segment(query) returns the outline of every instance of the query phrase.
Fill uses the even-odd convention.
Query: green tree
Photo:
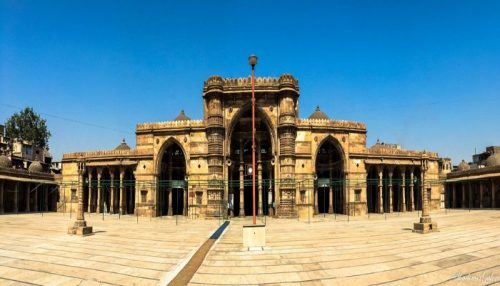
[[[31,107],[27,107],[18,113],[14,113],[6,122],[5,126],[6,132],[6,136],[12,138],[17,138],[33,142],[34,146],[44,147],[48,147],[48,141],[51,135],[51,134],[47,127],[45,119],[41,118],[39,114],[35,113]]]

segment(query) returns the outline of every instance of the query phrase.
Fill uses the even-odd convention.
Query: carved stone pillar
[[[451,183],[452,187],[452,207],[455,208],[457,207],[457,198],[456,185],[455,183]]]
[[[71,234],[86,235],[92,233],[92,227],[88,226],[84,218],[83,197],[83,193],[84,179],[83,175],[85,171],[85,162],[81,160],[78,164],[78,183],[77,196],[78,200],[77,209],[77,218],[73,226],[68,227],[68,233]]]
[[[410,197],[409,195],[410,202],[409,200],[410,211],[414,211],[416,207],[415,208],[414,190],[414,167],[410,168]]]
[[[14,204],[13,211],[14,213],[18,213],[18,197],[19,187],[19,183],[17,182],[15,183],[14,200]]]
[[[318,193],[318,189],[316,186],[314,193],[314,197],[315,203],[314,201],[315,207],[315,214],[319,214],[319,204]]]
[[[116,189],[115,186],[115,182],[114,178],[115,176],[114,171],[110,169],[110,208],[110,213],[113,214],[114,214],[115,210],[115,193]]]
[[[240,203],[239,215],[240,217],[244,217],[245,216],[244,199],[244,170],[243,151],[243,141],[244,140],[240,139],[240,147],[239,152],[240,156],[239,175],[239,179]]]
[[[462,208],[465,208],[463,209],[467,208],[465,201],[466,201],[465,199],[466,197],[465,182],[461,182],[462,190]]]
[[[29,213],[30,211],[30,191],[31,185],[32,184],[28,183],[26,189],[26,191],[25,212]]]
[[[479,183],[479,207],[482,208],[483,208],[483,185],[482,181],[477,182]]]
[[[120,170],[120,190],[119,207],[119,211],[121,215],[126,214],[125,201],[125,188],[124,184],[125,168],[121,167]]]
[[[495,187],[496,188],[494,179],[491,179],[491,188],[492,192],[491,190],[492,196],[491,194],[492,204],[491,202],[492,208],[496,208],[496,191]]]
[[[96,213],[100,213],[103,211],[102,206],[102,202],[103,198],[102,193],[102,187],[101,183],[102,173],[102,168],[98,168],[97,171],[97,206]]]
[[[400,201],[401,207],[403,212],[406,212],[406,191],[405,170],[406,169],[402,168],[401,173],[402,177],[402,181],[400,187],[401,203]]]
[[[329,175],[329,204],[328,213],[331,214],[334,212],[333,207],[333,193],[332,179],[333,175],[332,173],[333,171],[331,167],[330,166]],[[329,166],[333,165],[332,164],[332,161],[330,157],[329,159]]]
[[[168,190],[168,211],[167,215],[169,216],[173,216],[173,208],[172,201],[173,197],[172,194],[173,190],[174,189],[170,188]]]
[[[92,179],[92,169],[90,168],[88,168],[88,205],[88,211],[90,214],[93,210],[93,196]]]
[[[392,213],[393,211],[393,188],[392,183],[393,171],[393,167],[390,167],[388,173],[389,182],[388,180],[389,201],[389,213]]]
[[[0,180],[0,214],[3,214],[4,212],[4,181],[2,180]]]
[[[384,213],[384,206],[385,202],[383,200],[383,166],[377,166],[378,176],[379,177],[378,184],[378,199],[379,213]]]
[[[260,142],[257,146],[258,158],[257,164],[257,168],[258,174],[257,172],[258,186],[258,215],[263,215],[263,204],[264,206],[263,198],[262,179],[262,167]]]
[[[43,185],[44,200],[43,211],[48,211],[48,206],[49,194],[49,190],[48,185]]]

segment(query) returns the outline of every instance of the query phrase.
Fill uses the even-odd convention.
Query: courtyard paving
[[[283,219],[267,219],[267,247],[262,251],[247,251],[241,244],[242,225],[250,223],[251,219],[233,219],[226,231],[213,247],[191,281],[190,285],[266,285],[280,284],[299,285],[494,285],[500,285],[500,211],[476,210],[471,211],[455,210],[449,212],[431,213],[439,226],[440,232],[424,235],[411,233],[412,223],[418,220],[416,213],[365,216],[361,217],[329,216],[317,216],[311,220]],[[95,235],[84,237],[66,235],[66,228],[71,222],[68,214],[43,214],[0,215],[0,285],[154,285],[167,283],[173,276],[219,225],[218,220],[166,219],[149,219],[130,216],[105,216],[92,215],[86,218],[94,228]]]
[[[191,281],[191,285],[231,285],[238,284],[263,285],[267,284],[314,285],[475,285],[500,284],[500,211],[477,210],[471,212],[460,210],[448,212],[433,213],[433,217],[438,223],[441,232],[423,235],[412,233],[411,228],[417,217],[417,212],[402,214],[393,213],[387,216],[375,215],[360,217],[350,217],[348,222],[346,216],[318,216],[312,220],[267,220],[267,245],[264,251],[250,252],[241,246],[242,225],[250,222],[233,220],[228,230],[211,251]]]
[[[218,221],[189,220],[181,217],[177,222],[174,218],[160,219],[138,218],[131,216],[105,216],[104,222],[99,214],[85,215],[89,225],[93,226],[95,234],[90,236],[82,237],[66,235],[67,227],[71,222],[69,214],[55,213],[47,213],[43,215],[37,214],[0,215],[0,285],[158,285],[170,279],[170,274],[180,267],[213,232],[218,227]]]

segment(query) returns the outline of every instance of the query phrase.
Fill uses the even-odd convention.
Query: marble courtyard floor
[[[500,284],[500,210],[451,210],[432,213],[433,220],[437,220],[440,232],[423,235],[412,233],[411,226],[418,220],[416,212],[358,217],[332,216],[317,216],[311,220],[283,219],[267,219],[267,245],[263,251],[247,251],[241,244],[242,226],[252,219],[233,219],[223,235],[214,245],[191,281],[191,285],[277,284],[302,285],[481,285]],[[139,218],[139,224],[134,216],[106,216],[104,221],[97,215],[85,216],[96,234],[85,237],[66,235],[66,229],[71,221],[68,214],[52,213],[43,214],[0,215],[0,285],[154,285],[167,283],[219,226],[219,220],[201,220],[179,219],[177,224],[174,218],[153,219]]]

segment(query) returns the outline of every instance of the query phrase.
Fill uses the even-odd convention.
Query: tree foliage
[[[32,142],[35,146],[44,147],[48,147],[48,141],[51,135],[51,134],[47,127],[45,119],[41,118],[39,114],[35,113],[31,107],[27,107],[18,113],[14,113],[6,122],[5,126],[6,130],[6,136],[12,138],[17,138],[28,141]]]

